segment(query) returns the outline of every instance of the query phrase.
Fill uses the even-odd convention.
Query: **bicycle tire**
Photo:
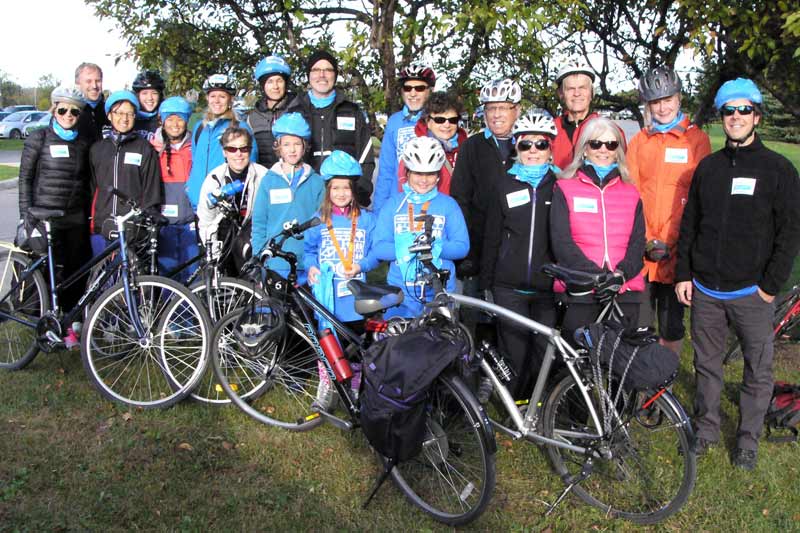
[[[31,264],[29,259],[22,254],[6,249],[0,249],[0,308],[4,312],[26,320],[37,321],[49,310],[49,290],[41,271],[33,272],[28,281],[16,287],[15,294],[8,294],[20,277],[20,273]],[[36,329],[9,319],[0,318],[0,368],[11,370],[19,370],[30,364],[39,352]]]
[[[233,403],[252,418],[264,424],[298,432],[312,429],[323,421],[313,407],[323,387],[318,366],[318,359],[315,345],[299,322],[287,318],[286,331],[282,339],[269,342],[255,352],[248,351],[240,347],[232,329],[244,310],[238,309],[227,314],[216,326],[212,335],[211,362],[216,379]],[[258,398],[248,400],[238,393],[241,388],[249,386],[248,381],[265,380],[267,384]],[[231,374],[231,368],[238,371]]]
[[[208,309],[211,326],[217,324],[220,319],[232,311],[241,307],[250,302],[254,294],[258,299],[263,298],[263,293],[253,284],[235,278],[223,277],[217,280],[212,295],[213,309]],[[230,403],[230,398],[215,378],[212,367],[207,369],[203,377],[189,397],[199,402],[217,405]],[[253,400],[263,393],[268,383],[264,380],[248,382],[249,387],[245,392],[237,391],[244,400]],[[207,309],[208,303],[207,296],[207,285],[204,279],[191,285],[190,290]]]
[[[204,308],[188,290],[177,282],[158,276],[142,276],[137,278],[132,289],[139,318],[149,337],[141,344],[129,317],[122,281],[103,293],[93,305],[82,334],[81,352],[84,367],[95,387],[107,399],[128,405],[147,409],[168,407],[187,397],[201,378],[208,363],[211,330]]]
[[[592,473],[573,487],[573,492],[583,501],[602,510],[608,516],[626,519],[638,524],[652,524],[660,522],[680,510],[693,490],[696,478],[696,457],[691,447],[694,439],[689,420],[668,391],[663,391],[647,410],[636,408],[636,413],[630,415],[620,414],[621,423],[617,422],[608,436],[601,439],[589,438],[588,410],[573,377],[567,374],[552,390],[546,399],[543,418],[543,432],[545,436],[581,446],[595,445],[611,453],[611,459],[595,458],[592,465]],[[566,483],[580,472],[586,460],[586,455],[548,445],[545,450],[555,471]],[[589,390],[591,399],[596,403],[596,387]],[[632,400],[630,407],[632,411],[640,404]],[[586,430],[584,438],[577,434]]]
[[[492,433],[484,431],[483,426],[486,416],[472,393],[459,377],[450,373],[440,375],[432,387],[429,397],[430,407],[426,424],[427,432],[421,454],[394,467],[391,472],[391,476],[400,489],[413,504],[436,520],[451,526],[468,524],[478,518],[485,510],[492,496],[496,481],[496,458],[493,443],[489,443]]]

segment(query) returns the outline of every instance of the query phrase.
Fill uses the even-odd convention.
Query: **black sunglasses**
[[[721,115],[727,117],[734,115],[735,112],[738,111],[740,115],[750,115],[754,110],[754,106],[750,105],[744,105],[736,106],[724,105],[720,110]]]
[[[414,91],[416,92],[420,92],[420,93],[425,91],[429,88],[428,87],[427,85],[403,85],[402,90],[407,93]]]
[[[248,146],[237,147],[233,146],[226,146],[225,145],[224,150],[229,153],[236,153],[237,151],[241,153],[248,153],[250,152],[252,147],[248,145]]]
[[[452,117],[447,117],[439,116],[433,117],[428,117],[437,124],[443,124],[447,122],[454,125],[458,125],[460,119],[458,116]]]
[[[535,141],[527,140],[523,140],[516,143],[517,151],[521,152],[527,151],[534,147],[541,152],[550,148],[550,141],[546,139],[542,139]]]
[[[81,112],[79,109],[75,108],[59,108],[55,111],[59,114],[57,115],[63,116],[67,114],[69,111],[69,114],[73,117],[77,117],[79,116]]]
[[[610,151],[616,150],[619,146],[619,141],[607,141],[593,140],[589,140],[588,143],[589,147],[593,150],[598,150],[604,145]]]

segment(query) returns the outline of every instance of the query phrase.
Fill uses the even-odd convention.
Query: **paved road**
[[[15,232],[19,217],[18,204],[18,196],[16,187],[7,189],[0,189],[0,240],[7,241],[13,241]]]
[[[10,164],[19,165],[20,162],[21,150],[12,150],[10,151],[4,150],[0,152],[0,164]]]

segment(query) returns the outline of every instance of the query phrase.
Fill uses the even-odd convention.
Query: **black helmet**
[[[285,323],[283,307],[279,301],[271,298],[265,298],[248,305],[233,327],[233,334],[240,347],[250,354],[256,354],[267,348],[266,343],[271,339],[280,339],[285,330]]]
[[[139,73],[133,82],[132,87],[133,91],[137,93],[142,90],[147,89],[154,89],[160,93],[163,93],[165,86],[165,81],[157,71],[150,70],[146,70]]]
[[[681,81],[674,70],[664,67],[656,67],[649,70],[641,80],[639,89],[641,98],[644,102],[648,102],[680,93],[681,89]]]

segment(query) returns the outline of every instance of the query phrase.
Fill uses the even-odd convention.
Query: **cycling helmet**
[[[81,108],[85,106],[86,104],[81,92],[73,86],[58,86],[51,93],[51,103],[54,105],[61,102],[73,105]]]
[[[407,171],[426,173],[439,172],[445,161],[445,154],[440,142],[432,137],[415,137],[407,142],[404,146],[401,158]]]
[[[483,86],[480,92],[480,100],[482,104],[493,102],[505,102],[520,103],[522,94],[519,84],[510,79],[504,79],[502,80],[494,80],[489,82]]]
[[[206,79],[203,85],[203,91],[207,94],[214,90],[222,90],[233,96],[235,95],[236,91],[235,85],[230,77],[224,74],[213,74]]]
[[[311,129],[307,122],[301,114],[297,112],[283,114],[273,123],[272,130],[273,135],[276,140],[285,135],[292,135],[308,141],[311,137]]]
[[[435,86],[436,79],[436,75],[433,69],[429,66],[418,63],[414,63],[400,70],[398,74],[398,78],[401,83],[407,80],[416,79],[426,82],[431,89]]]
[[[325,181],[327,181],[335,177],[347,177],[355,179],[362,176],[362,170],[360,165],[356,159],[346,152],[339,150],[334,150],[323,162],[320,168],[320,173]]]
[[[752,80],[744,78],[736,78],[736,79],[725,82],[719,89],[715,97],[714,104],[718,110],[728,102],[737,99],[746,99],[755,104],[763,104],[763,98],[761,93],[758,88]]]
[[[648,102],[671,96],[680,93],[682,85],[680,79],[674,70],[664,67],[656,67],[649,70],[640,81],[639,91],[641,98],[644,102]]]
[[[291,68],[284,58],[278,55],[270,55],[260,60],[254,70],[254,78],[259,84],[263,85],[264,78],[273,75],[279,75],[288,81],[288,79],[291,74]]]
[[[233,327],[233,336],[238,343],[238,347],[243,349],[250,354],[261,352],[269,348],[267,344],[270,340],[282,338],[285,330],[285,321],[283,308],[279,301],[267,297],[249,305],[236,321]]]
[[[132,84],[132,88],[135,93],[145,89],[154,89],[160,93],[163,93],[165,86],[165,81],[157,71],[149,70],[145,70],[138,74]]]
[[[538,134],[547,135],[553,138],[557,135],[557,130],[553,119],[549,112],[543,109],[534,108],[521,115],[516,121],[513,128],[512,133],[514,137],[524,134]]]
[[[595,73],[587,63],[581,57],[575,57],[568,60],[559,71],[557,77],[556,81],[559,86],[564,78],[570,75],[577,74],[584,74],[590,77],[593,83],[595,80]]]
[[[177,115],[183,119],[188,124],[193,109],[190,103],[182,97],[178,96],[173,96],[164,100],[159,107],[159,115],[163,124],[171,115]]]
[[[133,92],[126,90],[120,90],[112,93],[106,101],[104,109],[106,114],[109,114],[115,104],[125,101],[129,101],[134,107],[137,114],[140,110],[138,98]]]

